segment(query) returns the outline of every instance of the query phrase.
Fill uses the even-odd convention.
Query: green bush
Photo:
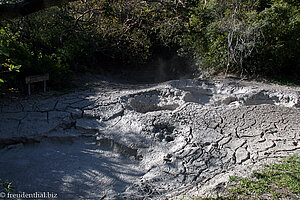
[[[200,6],[193,8],[189,18],[190,28],[189,32],[182,35],[179,42],[182,47],[181,53],[192,54],[200,68],[204,69],[208,69],[219,72],[244,73],[248,75],[256,75],[275,76],[279,74],[300,74],[299,66],[300,62],[300,41],[299,37],[300,27],[299,5],[298,1],[260,1],[209,1],[206,6]],[[199,4],[203,5],[203,2]]]
[[[11,49],[6,47],[9,47],[3,43],[3,40],[1,36],[5,35],[4,31],[1,28],[0,30],[0,47],[1,45],[0,52],[0,90],[5,89],[3,88],[10,87],[16,85],[16,73],[19,72],[20,72],[21,65],[19,65],[19,62],[12,57],[10,51]]]
[[[264,36],[263,40],[260,44],[257,49],[257,53],[254,58],[256,60],[259,74],[264,72],[271,75],[274,75],[282,73],[287,74],[300,74],[300,57],[299,59],[300,51],[300,40],[299,36],[300,28],[300,18],[299,7],[280,1],[274,3],[271,8],[266,9],[258,15],[258,20],[260,21],[262,29]]]
[[[87,58],[92,54],[90,52],[92,40],[82,34],[74,34],[73,30],[66,31],[66,25],[70,26],[75,21],[68,17],[62,8],[54,8],[39,12],[23,18],[8,22],[3,23],[0,32],[0,46],[5,49],[7,53],[4,57],[0,57],[2,65],[3,66],[8,59],[13,64],[22,66],[18,75],[20,82],[24,81],[25,76],[49,73],[50,75],[50,86],[55,87],[59,87],[66,79],[70,73],[70,69],[73,69],[81,63],[86,63]],[[5,84],[8,86],[13,86],[10,84]],[[7,79],[8,77],[3,78]]]

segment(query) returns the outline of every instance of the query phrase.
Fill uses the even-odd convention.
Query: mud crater
[[[171,111],[176,109],[177,108],[178,108],[181,103],[180,98],[180,94],[178,94],[174,91],[164,90],[153,90],[151,91],[145,92],[138,94],[134,95],[134,97],[130,98],[129,98],[128,102],[129,104],[136,112],[143,113],[158,111],[169,110]]]
[[[175,198],[194,186],[198,186],[208,192],[206,184],[225,171],[249,165],[262,160],[280,156],[284,157],[300,150],[299,123],[299,109],[300,90],[288,90],[252,83],[241,83],[226,81],[177,80],[154,85],[130,86],[113,83],[110,91],[109,82],[101,88],[101,84],[96,88],[66,95],[58,98],[50,96],[47,100],[27,99],[22,102],[0,104],[0,178],[13,181],[20,192],[50,191],[57,192],[65,199],[84,199],[88,198],[99,199],[150,199]],[[43,108],[42,111],[32,110],[33,107]],[[60,103],[66,106],[59,107]],[[19,109],[21,103],[23,110]]]

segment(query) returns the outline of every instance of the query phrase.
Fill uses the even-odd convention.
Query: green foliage
[[[162,6],[160,2],[150,3],[143,1],[109,1],[103,0],[101,1],[88,1],[83,4],[81,3],[74,3],[70,11],[72,13],[85,13],[84,15],[74,16],[78,21],[78,25],[82,26],[84,30],[89,30],[95,39],[97,38],[98,47],[100,52],[110,56],[114,59],[118,59],[125,63],[136,64],[140,64],[146,62],[152,55],[151,49],[158,45],[169,45],[172,41],[172,37],[176,35],[182,26],[181,19],[174,12],[171,8],[174,5]],[[87,12],[89,8],[91,10],[94,10],[90,12]]]
[[[92,1],[77,2],[58,8],[52,8],[15,20],[3,23],[1,27],[0,38],[1,46],[5,47],[9,52],[9,58],[22,67],[20,70],[19,79],[23,79],[27,75],[50,73],[50,84],[53,86],[60,85],[60,80],[65,80],[70,71],[84,71],[88,67],[94,68],[115,62],[128,65],[138,66],[147,62],[152,59],[152,52],[162,47],[172,46],[174,37],[182,30],[182,13],[176,12],[184,7],[170,1],[165,4],[160,2],[149,3],[144,1],[110,1],[104,0],[96,1]]]
[[[218,197],[196,198],[192,199],[214,200],[233,199],[231,200],[240,199],[299,199],[300,193],[300,155],[295,155],[273,164],[266,165],[259,171],[254,172],[250,178],[245,178],[234,176],[230,177],[229,183],[224,193],[218,195]]]
[[[16,65],[15,62],[10,59],[9,52],[3,47],[1,48],[0,49],[0,89],[5,84],[15,81],[16,78],[15,75],[16,72],[20,72],[21,65]]]
[[[284,2],[280,1],[281,2],[276,2],[269,8],[260,13],[258,17],[261,24],[262,30],[264,34],[264,41],[258,47],[258,52],[255,56],[255,58],[261,71],[258,72],[266,71],[273,75],[279,74],[283,72],[286,73],[299,73],[299,67],[300,60],[299,56],[300,52],[300,42],[299,38],[300,24],[300,18],[299,7],[293,6]]]
[[[300,45],[299,34],[300,28],[299,5],[298,1],[264,1],[259,0],[255,1],[209,1],[205,6],[193,8],[189,18],[190,24],[190,31],[184,34],[179,42],[182,47],[181,52],[188,54],[192,52],[200,68],[211,69],[218,72],[219,71],[235,73],[245,73],[248,75],[256,74],[274,76],[277,74],[299,74],[300,68],[299,63]]]
[[[0,29],[0,60],[1,66],[0,73],[4,71],[14,71],[15,67],[19,68],[19,74],[13,76],[22,79],[27,75],[50,73],[50,82],[53,86],[61,84],[61,80],[65,80],[71,71],[84,71],[88,68],[102,67],[111,63],[120,63],[120,66],[125,65],[143,66],[144,64],[153,60],[154,56],[163,57],[176,51],[180,57],[187,57],[195,61],[199,68],[213,72],[236,73],[251,75],[259,75],[275,77],[279,74],[287,77],[294,76],[298,77],[300,73],[300,41],[299,36],[300,28],[299,1],[293,0],[235,0],[231,1],[221,0],[174,1],[168,0],[160,1],[116,0],[112,1],[104,0],[91,0],[89,1],[77,1],[65,6],[52,8],[12,21],[2,22]],[[6,73],[1,73],[0,84],[12,85],[13,81],[7,81],[10,79]],[[162,49],[170,49],[166,54]]]
[[[82,53],[79,57],[79,52],[87,48],[88,44],[82,45],[82,41],[79,39],[79,36],[73,37],[79,41],[75,44],[70,41],[73,39],[65,30],[64,24],[72,22],[64,21],[66,17],[63,10],[58,8],[54,8],[37,13],[21,19],[5,23],[0,30],[0,46],[6,50],[6,54],[1,53],[6,57],[3,61],[3,55],[1,61],[3,67],[7,66],[7,64],[12,64],[15,66],[22,66],[19,70],[18,79],[24,82],[24,76],[31,75],[50,73],[50,85],[55,86],[59,86],[63,80],[64,82],[67,76],[70,72],[69,67],[77,64],[80,60],[86,58]],[[16,86],[16,80],[13,84],[5,84],[9,87]],[[5,73],[5,79],[8,79],[7,75]]]
[[[281,162],[274,164],[270,165],[266,165],[264,169],[260,171],[253,173],[253,178],[249,179],[250,178],[231,177],[231,181],[234,186],[228,191],[231,193],[230,198],[235,199],[233,198],[249,197],[257,199],[263,199],[267,196],[270,196],[274,199],[292,197],[299,197],[300,193],[300,168],[300,156],[293,156]]]
[[[8,193],[11,192],[13,192],[15,190],[12,184],[12,182],[6,181],[2,181],[4,180],[0,179],[0,184],[1,186],[0,191],[4,191]]]

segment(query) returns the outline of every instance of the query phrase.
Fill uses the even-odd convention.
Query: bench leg
[[[44,92],[46,92],[46,80],[44,80]]]
[[[28,85],[28,95],[30,96],[31,95],[31,91],[30,82]]]

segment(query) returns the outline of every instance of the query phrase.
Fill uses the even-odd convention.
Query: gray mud
[[[238,82],[227,80],[178,80],[152,85],[133,85],[117,84],[105,81],[101,82],[91,89],[55,97],[47,96],[34,96],[13,102],[4,101],[0,102],[0,178],[12,181],[17,192],[57,192],[59,199],[125,199],[159,199],[180,197],[184,194],[195,195],[206,195],[227,180],[229,175],[236,174],[246,175],[249,171],[249,165],[254,166],[300,152],[300,91],[296,88],[292,89],[256,83]]]

